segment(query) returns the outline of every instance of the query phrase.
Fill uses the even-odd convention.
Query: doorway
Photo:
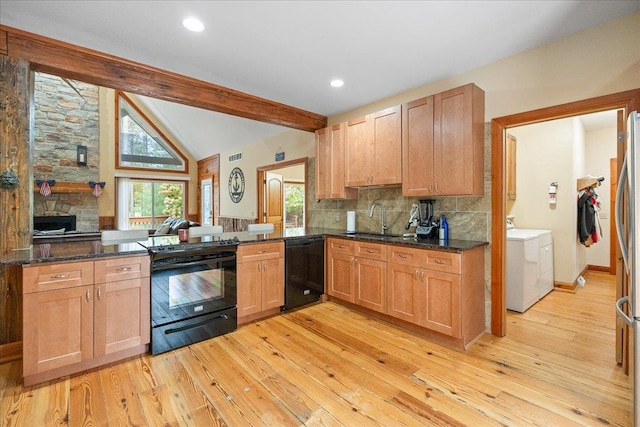
[[[306,210],[303,203],[306,201],[307,171],[308,158],[307,157],[265,166],[257,168],[258,190],[258,223],[273,222],[275,231],[279,229],[283,232],[287,229],[291,229],[290,225],[295,223],[297,228],[303,227],[306,222]],[[287,207],[287,203],[294,204],[300,203],[296,196],[291,196],[291,186],[298,188],[294,193],[302,188],[302,205],[292,209],[292,206]],[[275,182],[280,180],[280,191],[277,192],[278,186]]]
[[[532,111],[493,119],[491,123],[492,167],[492,215],[491,222],[492,226],[491,239],[491,334],[498,336],[506,336],[506,294],[505,290],[506,270],[505,254],[506,250],[506,186],[505,171],[506,133],[507,129],[518,126],[614,109],[623,109],[625,118],[637,103],[640,96],[640,89],[633,90]],[[622,164],[621,160],[624,154],[624,144],[618,144],[617,150],[618,168]],[[618,123],[618,129],[623,130],[624,123]],[[617,271],[619,277],[621,269],[618,264]],[[617,282],[622,283],[622,279],[618,277]]]

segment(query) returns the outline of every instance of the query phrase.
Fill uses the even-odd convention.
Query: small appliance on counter
[[[416,229],[416,237],[419,239],[437,239],[439,226],[437,221],[434,217],[434,209],[433,205],[435,200],[431,199],[419,200],[420,208],[420,216],[419,225]]]

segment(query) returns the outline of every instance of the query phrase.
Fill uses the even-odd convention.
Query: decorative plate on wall
[[[243,196],[245,188],[245,181],[243,173],[241,169],[236,166],[231,172],[229,177],[228,188],[230,197],[233,202],[236,203],[240,202]]]

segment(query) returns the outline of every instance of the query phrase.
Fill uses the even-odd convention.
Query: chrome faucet
[[[385,219],[384,208],[381,204],[374,202],[371,206],[369,214],[369,217],[372,218],[374,213],[375,208],[377,205],[380,209],[381,213],[381,234],[385,234],[385,230],[389,229],[388,228],[385,224]]]

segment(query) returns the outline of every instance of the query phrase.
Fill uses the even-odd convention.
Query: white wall
[[[515,224],[517,228],[532,229],[552,229],[554,245],[554,280],[562,282],[572,282],[575,278],[575,249],[576,233],[574,209],[575,201],[575,183],[572,165],[575,153],[574,146],[574,129],[572,119],[564,119],[509,129],[509,133],[516,137],[516,184],[517,198],[506,214],[515,216]],[[548,187],[553,181],[558,183],[557,204],[549,204]]]
[[[253,219],[257,214],[257,168],[275,164],[275,154],[281,150],[285,152],[285,161],[315,156],[315,135],[310,132],[292,130],[251,144],[242,148],[221,153],[220,158],[220,216],[225,217],[244,218]],[[241,168],[245,178],[245,193],[240,203],[233,203],[229,197],[228,188],[228,177],[235,166]],[[229,164],[228,160],[229,155],[242,151],[243,159]]]
[[[513,128],[508,131],[517,138],[516,160],[517,164],[516,171],[517,199],[512,204],[508,204],[508,215],[515,215],[516,228],[552,229],[554,240],[554,281],[572,284],[587,265],[609,267],[609,246],[610,190],[609,159],[616,156],[616,127],[586,133],[579,118],[571,118]],[[587,248],[577,240],[577,178],[588,175],[605,176],[605,183],[596,190],[607,218],[602,220],[604,240]],[[548,204],[548,187],[553,181],[558,183],[557,204]]]

